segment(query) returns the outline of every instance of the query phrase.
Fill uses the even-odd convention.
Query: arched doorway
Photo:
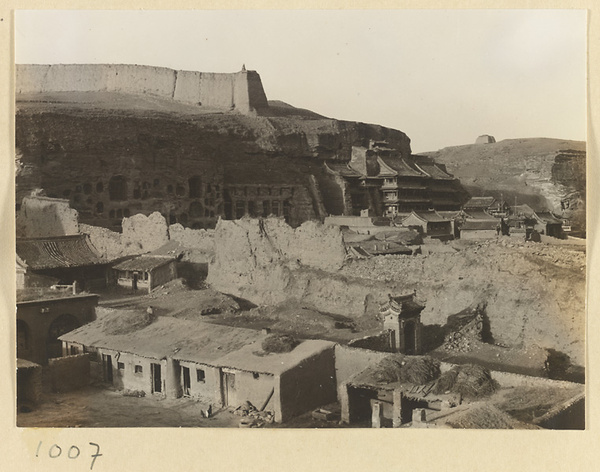
[[[62,356],[62,344],[58,337],[79,327],[80,324],[77,318],[69,314],[63,314],[54,320],[51,324],[48,330],[48,334],[46,344],[47,357],[48,359]]]

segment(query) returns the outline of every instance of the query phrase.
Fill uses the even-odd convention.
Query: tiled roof
[[[472,210],[470,211],[466,211],[466,217],[468,218],[480,220],[494,220],[498,222],[501,221],[492,215],[488,213],[483,210]]]
[[[434,210],[430,211],[415,211],[411,212],[413,213],[421,219],[428,222],[443,222],[450,221],[442,216]]]
[[[454,180],[454,177],[445,172],[434,164],[427,164],[421,163],[417,166],[434,179],[439,180]]]
[[[383,158],[384,162],[391,168],[396,171],[399,176],[414,177],[426,177],[426,175],[416,169],[412,168],[404,159],[400,158]]]
[[[499,220],[477,220],[467,219],[460,228],[462,231],[467,230],[495,230],[500,224]]]
[[[562,220],[556,218],[552,213],[548,212],[536,212],[536,213],[540,220],[547,224],[562,224]]]
[[[91,244],[87,235],[78,235],[55,237],[50,238],[18,239],[16,243],[16,251],[18,256],[30,268],[34,270],[61,268],[80,267],[104,264],[109,262],[102,259]]]
[[[495,201],[494,197],[472,197],[464,206],[465,209],[474,208],[482,209],[486,209],[492,206]]]
[[[394,297],[390,296],[387,302],[380,307],[380,312],[384,312],[390,310],[390,309],[400,314],[400,316],[407,316],[411,317],[421,312],[425,307],[414,300],[414,294],[407,295]]]
[[[349,167],[347,163],[339,163],[330,161],[325,163],[326,167],[335,173],[339,174],[343,177],[361,177],[361,174],[354,170]]]

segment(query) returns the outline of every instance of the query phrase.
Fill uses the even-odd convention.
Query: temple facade
[[[393,217],[399,214],[431,209],[440,210],[459,210],[461,206],[469,197],[458,180],[446,172],[445,168],[424,156],[402,156],[397,150],[390,148],[385,141],[370,141],[368,147],[353,146],[351,161],[343,163],[330,161],[325,163],[326,170],[340,187],[344,196],[344,215],[360,215],[362,210],[368,210],[377,216],[388,216]]]

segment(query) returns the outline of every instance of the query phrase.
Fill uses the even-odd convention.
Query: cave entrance
[[[109,197],[111,201],[122,201],[127,200],[127,178],[121,175],[117,175],[112,177],[109,182]]]

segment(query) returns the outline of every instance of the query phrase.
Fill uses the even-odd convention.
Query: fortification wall
[[[178,71],[161,67],[118,64],[76,64],[34,65],[16,65],[16,93],[89,92],[99,91],[138,94],[149,94],[182,102],[227,110],[234,109],[242,113],[248,113],[260,108],[268,107],[266,96],[258,73],[254,71],[242,71],[235,73],[208,73],[189,71]]]

